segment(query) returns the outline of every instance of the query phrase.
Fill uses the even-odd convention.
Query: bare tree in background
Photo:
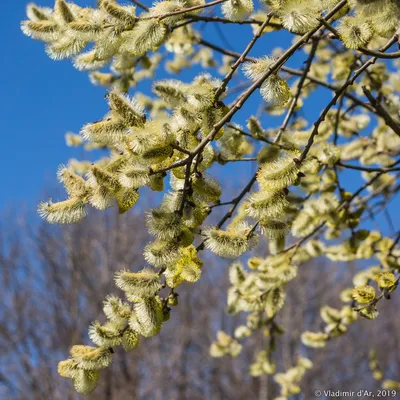
[[[4,318],[5,360],[4,380],[12,392],[60,399],[73,394],[46,369],[57,366],[59,374],[70,381],[78,393],[91,394],[102,379],[94,398],[163,398],[260,399],[288,400],[291,396],[313,396],[313,390],[348,390],[374,386],[372,376],[393,396],[400,392],[395,355],[387,348],[396,345],[395,291],[400,284],[400,233],[387,207],[400,194],[400,1],[392,0],[172,0],[127,4],[114,0],[97,0],[92,7],[70,0],[55,0],[53,8],[29,2],[21,28],[24,35],[43,42],[48,56],[55,60],[70,59],[77,70],[88,72],[91,82],[107,90],[108,113],[100,109],[95,121],[86,119],[78,134],[66,133],[67,145],[98,152],[87,160],[72,159],[56,173],[66,192],[61,202],[43,198],[37,213],[50,224],[73,224],[83,221],[91,212],[117,206],[119,213],[142,211],[151,240],[142,230],[143,220],[132,214],[123,222],[110,216],[89,218],[91,224],[61,229],[40,227],[22,237],[23,229],[4,248],[4,260],[14,266],[5,269],[7,305]],[[231,195],[227,193],[227,182],[249,167],[254,171]],[[148,202],[148,192],[160,194],[155,206],[144,211],[139,202]],[[362,319],[376,320],[381,313],[388,319],[367,328]],[[334,342],[330,350],[308,358],[309,353]],[[112,277],[124,296],[103,296],[117,290],[110,284]],[[224,48],[209,30],[216,26]],[[363,359],[377,344],[381,353]],[[302,378],[308,379],[305,395],[300,395]],[[238,39],[231,47],[224,37],[228,35]],[[20,353],[21,367],[13,363],[16,352]],[[136,349],[132,356],[120,355],[121,346],[127,353]],[[90,346],[84,327],[89,322]],[[229,270],[221,259],[232,259]],[[225,319],[224,306],[234,318]],[[238,361],[225,362],[228,354]],[[315,360],[316,372],[306,374],[312,367]],[[210,334],[217,336],[210,346]],[[221,361],[209,361],[208,354]],[[38,153],[44,143],[37,141]],[[360,328],[351,327],[358,319]]]
[[[3,300],[0,316],[0,398],[14,400],[80,399],[69,383],[56,373],[56,364],[74,342],[88,343],[86,327],[94,319],[101,319],[101,300],[107,293],[118,292],[109,278],[113,272],[126,267],[137,269],[143,264],[141,249],[148,239],[141,215],[131,213],[123,218],[109,214],[91,215],[88,221],[80,224],[61,228],[47,225],[31,228],[21,216],[17,227],[8,223],[16,217],[5,217],[0,227],[1,289]],[[226,263],[210,261],[204,269],[203,277],[197,285],[184,285],[178,294],[187,307],[174,309],[162,335],[143,342],[134,353],[120,351],[110,371],[104,374],[98,389],[86,398],[104,400],[147,399],[163,400],[206,399],[219,400],[268,399],[277,394],[277,387],[270,377],[252,378],[246,372],[253,359],[253,351],[265,342],[261,336],[253,337],[237,359],[209,357],[209,348],[216,331],[221,329],[231,333],[238,321],[223,312],[226,301]],[[378,359],[386,377],[397,378],[400,372],[400,362],[395,352],[400,346],[400,324],[396,314],[397,301],[391,301],[384,309],[385,318],[378,324],[371,325],[365,320],[351,327],[349,333],[339,338],[324,350],[316,353],[314,358],[315,368],[304,378],[302,399],[312,398],[315,389],[349,390],[374,389],[380,385],[371,379],[366,356],[370,347],[379,347]],[[316,262],[301,267],[298,281],[287,289],[289,298],[279,318],[287,330],[280,338],[276,356],[280,367],[285,370],[292,365],[297,354],[306,350],[298,347],[299,335],[306,329],[319,329],[319,304],[337,305],[336,293],[354,272],[352,265],[344,265],[339,271],[328,264]],[[353,342],[359,343],[354,352]]]

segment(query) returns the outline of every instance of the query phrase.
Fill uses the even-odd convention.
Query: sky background
[[[0,148],[0,166],[2,170],[2,183],[0,191],[0,209],[14,208],[23,205],[34,222],[40,218],[34,212],[38,202],[44,199],[44,193],[56,194],[55,200],[62,200],[60,186],[56,180],[56,172],[59,164],[68,162],[70,158],[85,158],[82,150],[66,147],[64,136],[67,131],[78,133],[84,124],[98,120],[107,112],[107,104],[104,98],[106,89],[91,85],[87,73],[75,70],[70,60],[54,61],[47,56],[44,50],[44,44],[26,37],[20,29],[20,21],[26,19],[25,8],[28,1],[16,0],[8,3],[2,11],[0,33],[3,38],[2,61],[0,65],[3,94],[1,98],[0,117],[2,124],[2,140]],[[242,53],[252,35],[251,26],[222,25],[227,40],[222,39],[215,24],[204,26],[197,24],[197,29],[205,29],[205,39]],[[259,56],[271,53],[273,47],[287,47],[291,39],[290,34],[274,33],[261,38],[250,55]],[[311,120],[316,118],[323,105],[329,101],[331,94],[325,90],[321,90],[305,107],[306,116]],[[238,175],[243,182],[255,167],[241,162],[240,166],[228,167],[225,178],[235,187]],[[234,121],[245,125],[245,118],[257,112],[260,102],[259,93],[253,95],[244,108],[235,116]],[[361,182],[358,178],[359,173],[348,173],[343,183],[349,190],[357,188]],[[302,68],[304,53],[292,58],[287,65]],[[395,201],[388,207],[398,227],[400,218]],[[147,81],[139,84],[135,90],[148,94],[151,82]],[[263,128],[280,125],[282,117],[277,120],[263,120]],[[94,6],[95,0],[75,0],[81,6]],[[182,74],[178,78],[188,82],[196,71]],[[42,6],[53,6],[53,0],[40,0],[36,2]],[[176,77],[165,73],[158,69],[157,78]],[[145,4],[150,5],[150,0],[142,0]]]

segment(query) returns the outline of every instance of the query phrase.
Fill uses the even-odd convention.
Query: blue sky
[[[98,118],[105,109],[104,90],[91,85],[86,74],[77,72],[69,61],[55,62],[47,57],[42,43],[34,41],[23,35],[20,29],[20,21],[25,18],[25,7],[28,1],[18,0],[8,4],[4,11],[6,15],[0,25],[0,31],[5,39],[3,54],[3,59],[0,65],[2,79],[3,93],[1,104],[2,142],[0,149],[0,156],[3,172],[2,176],[3,180],[0,196],[0,207],[23,202],[30,208],[36,203],[42,190],[47,186],[54,184],[54,175],[59,163],[66,162],[68,158],[74,155],[72,150],[65,145],[64,136],[66,131],[78,131],[85,121]],[[41,4],[51,6],[53,1],[41,0]]]
[[[0,109],[2,125],[2,144],[0,148],[0,156],[2,171],[2,189],[0,193],[0,209],[24,203],[29,211],[34,211],[38,202],[44,198],[43,192],[60,194],[60,187],[56,181],[55,175],[58,165],[73,157],[82,158],[82,150],[67,147],[64,140],[64,134],[68,131],[78,132],[85,123],[100,119],[106,113],[105,89],[93,86],[89,81],[87,73],[76,71],[69,60],[56,62],[46,56],[43,43],[29,39],[20,31],[20,21],[25,19],[25,7],[28,1],[17,0],[8,3],[3,12],[3,20],[0,26],[0,33],[4,39],[2,52],[3,58],[0,64],[3,92]],[[222,26],[229,44],[222,41],[214,23],[205,29],[205,39],[226,47],[230,45],[235,51],[243,51],[251,36],[251,26]],[[269,34],[258,42],[251,54],[255,56],[269,54],[273,47],[286,47],[290,42],[290,35],[277,34]],[[324,90],[306,106],[307,117],[313,118],[318,115],[322,104],[326,104],[330,98],[330,93]],[[234,121],[244,124],[246,117],[257,112],[260,100],[259,94],[254,94],[248,103],[235,117]],[[360,180],[354,179],[359,173],[351,173],[343,182],[350,188],[355,189]],[[241,164],[229,170],[229,177],[234,177],[237,168],[248,173],[255,167]],[[300,55],[291,60],[289,65],[301,68],[304,56]],[[96,0],[75,0],[80,5],[94,6]],[[151,81],[138,86],[137,90],[148,93]],[[38,5],[53,6],[53,0],[38,0]],[[393,204],[390,208],[397,222],[399,215]],[[192,78],[192,73],[178,76],[183,80]],[[275,127],[280,123],[280,119],[271,122]],[[165,73],[157,77],[161,78],[167,77]],[[268,127],[268,119],[263,126]],[[148,6],[150,1],[143,0]]]
[[[18,0],[8,3],[0,28],[0,32],[6,40],[3,44],[3,60],[0,64],[3,92],[0,116],[2,123],[2,145],[0,149],[0,158],[3,171],[2,189],[0,193],[0,208],[23,202],[30,209],[34,209],[41,198],[44,191],[52,193],[58,185],[55,179],[55,175],[58,165],[67,162],[70,157],[82,157],[82,150],[67,148],[63,135],[68,131],[78,132],[85,123],[100,119],[108,109],[104,97],[105,89],[93,86],[90,82],[87,73],[76,71],[69,60],[61,61],[53,61],[45,54],[43,43],[28,38],[20,31],[20,21],[25,19],[25,8],[28,1]],[[237,35],[236,28],[228,26],[227,35],[237,51],[243,50],[251,34],[251,30],[249,26],[239,28],[241,33],[245,30],[248,35]],[[207,39],[221,45],[215,26],[207,27]],[[254,113],[260,98],[253,100],[241,114]],[[95,5],[95,0],[76,0],[77,4],[91,6]],[[148,92],[150,82],[146,82],[136,88],[144,93]],[[53,6],[53,0],[37,0],[38,5]],[[267,50],[264,42],[263,46],[254,50],[262,55]],[[268,43],[269,50],[274,44]]]

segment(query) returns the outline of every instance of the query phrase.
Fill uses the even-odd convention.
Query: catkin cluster
[[[143,248],[146,265],[137,272],[122,270],[115,275],[115,282],[126,298],[110,295],[104,301],[104,320],[92,322],[88,335],[94,346],[73,345],[68,359],[59,363],[59,374],[72,380],[77,391],[86,394],[95,390],[100,371],[110,365],[116,345],[129,352],[138,346],[140,339],[157,335],[178,302],[177,288],[184,282],[194,283],[200,279],[203,267],[200,251],[209,250],[217,256],[234,260],[229,269],[230,285],[227,296],[227,311],[231,314],[247,314],[233,334],[220,331],[209,349],[212,357],[239,356],[244,341],[261,330],[264,334],[263,349],[256,352],[249,371],[253,377],[274,373],[281,400],[300,393],[300,381],[313,363],[300,355],[295,366],[280,374],[273,355],[284,329],[279,320],[279,312],[285,305],[287,284],[296,279],[302,264],[325,257],[331,263],[373,260],[377,263],[355,274],[352,285],[339,294],[342,307],[323,306],[319,312],[323,322],[320,332],[305,330],[300,339],[305,346],[322,349],[332,339],[345,333],[358,318],[377,319],[380,302],[390,298],[399,283],[400,251],[397,239],[371,229],[363,223],[396,195],[400,146],[400,86],[398,53],[385,56],[394,62],[386,62],[383,55],[398,39],[400,4],[397,0],[268,0],[257,10],[252,0],[223,0],[207,5],[203,0],[161,1],[140,12],[134,5],[121,5],[115,0],[99,0],[96,8],[85,8],[64,0],[56,0],[53,10],[30,3],[21,28],[26,35],[45,42],[47,55],[56,60],[71,58],[76,69],[90,72],[91,82],[107,87],[108,114],[82,127],[79,134],[67,133],[66,144],[108,153],[95,163],[73,160],[60,167],[57,175],[68,197],[60,202],[45,201],[39,205],[39,213],[48,223],[67,224],[82,221],[90,207],[101,211],[116,205],[121,215],[136,205],[144,188],[164,193],[159,205],[145,212],[146,225],[152,240]],[[232,52],[208,42],[194,26],[197,22],[234,24],[236,30],[251,24],[254,35],[243,54]],[[215,177],[215,169],[235,163],[254,162],[256,172],[250,182],[232,200],[226,199],[225,187]],[[279,34],[279,29],[293,33],[293,44],[288,50],[276,49],[269,55],[256,58],[248,56],[255,42]],[[245,128],[234,121],[237,111],[257,91],[261,97],[260,112],[244,116]],[[246,264],[236,259],[257,248],[258,243],[268,243],[268,255],[250,257]],[[349,169],[357,175],[362,187],[346,189],[342,176]],[[241,72],[246,79],[238,97],[232,103],[229,90]],[[151,93],[127,93],[145,78],[153,80]],[[219,3],[222,16],[199,15],[203,8]],[[294,54],[304,57],[299,69],[285,65]],[[194,73],[189,81],[178,79],[184,69]],[[227,206],[219,223],[210,216]],[[161,67],[172,76],[153,79]],[[324,97],[329,97],[326,108],[319,109]],[[333,96],[320,96],[323,90],[331,91]],[[273,122],[282,115],[280,125]]]

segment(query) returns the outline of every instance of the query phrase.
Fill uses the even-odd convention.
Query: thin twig
[[[227,24],[237,24],[241,25],[245,24],[258,25],[260,26],[263,25],[263,20],[259,20],[251,19],[241,20],[237,21],[215,16],[210,17],[206,16],[197,16],[193,15],[189,17],[194,21],[198,21],[211,22]],[[266,25],[277,29],[279,29],[283,28],[281,24],[270,22]]]
[[[362,88],[364,93],[374,108],[377,114],[385,121],[386,125],[390,127],[396,134],[396,135],[400,137],[400,126],[391,116],[385,109],[374,97],[365,85]]]
[[[274,141],[277,144],[280,140],[281,136],[286,129],[289,123],[290,119],[294,112],[296,108],[297,103],[299,99],[306,79],[309,72],[315,55],[318,47],[319,42],[319,38],[314,38],[312,45],[312,47],[307,60],[306,65],[303,72],[297,87],[296,93],[291,102],[285,118],[278,132]]]
[[[380,49],[376,50],[372,50],[361,46],[357,48],[358,51],[366,55],[372,56],[378,59],[393,59],[400,58],[400,51],[391,53],[385,53]],[[341,39],[339,32],[327,21],[322,17],[318,19],[324,24],[324,25],[337,39]]]
[[[139,1],[137,0],[131,0],[131,2],[135,4],[139,7],[148,12],[150,9],[150,8],[143,4]]]
[[[255,157],[250,157],[246,158],[230,159],[222,159],[222,161],[227,163],[232,162],[252,162],[257,161],[257,158]]]
[[[198,10],[207,8],[224,2],[228,0],[215,0],[215,1],[208,3],[187,8],[159,15],[151,15],[139,18],[141,19],[139,20],[144,20],[157,19],[160,21],[166,18],[173,16],[175,16],[192,12]]]
[[[261,141],[280,148],[280,149],[287,150],[291,150],[292,148],[293,147],[288,147],[278,143],[276,143],[262,136],[258,136],[256,137],[233,124],[227,122],[227,126],[235,130],[242,135],[250,138],[256,140]]]
[[[370,167],[364,167],[347,164],[338,161],[337,165],[338,165],[345,168],[351,169],[368,172],[375,172],[386,173],[396,171],[400,171],[400,167],[393,168],[387,167],[376,168]]]
[[[322,112],[318,120],[314,123],[314,127],[306,145],[299,159],[301,163],[304,160],[312,146],[316,135],[318,135],[319,125],[325,120],[326,116],[331,108],[335,105],[337,101],[340,97],[346,91],[349,86],[352,86],[355,81],[367,68],[375,63],[378,58],[374,57],[365,62],[360,68],[356,70],[352,78],[346,80],[342,87],[335,91],[335,95]],[[380,49],[380,51],[384,51],[392,45],[397,39],[397,32],[387,43],[387,44]]]
[[[240,194],[230,202],[223,203],[217,204],[219,205],[223,205],[232,204],[232,206],[226,213],[216,226],[219,230],[229,218],[231,218],[234,212],[244,197],[251,189],[253,185],[256,181],[257,175],[257,171],[252,177],[248,183],[242,190]],[[203,241],[198,245],[197,250],[199,251],[204,248],[204,241]],[[215,208],[218,205],[214,205]]]
[[[181,202],[178,210],[178,214],[182,216],[185,206],[187,197],[191,188],[191,176],[192,158],[191,160],[186,166],[185,173],[185,177]]]
[[[362,192],[376,181],[384,172],[378,172],[376,175],[360,187],[355,193],[342,203],[336,208],[336,212],[338,212],[345,208],[348,208],[354,200]],[[315,227],[313,231],[301,239],[297,242],[284,249],[279,253],[285,253],[290,251],[294,249],[294,253],[289,257],[293,258],[299,247],[309,239],[322,228],[327,224],[327,219]],[[400,160],[391,165],[391,167],[397,166],[396,165],[400,164]]]
[[[198,45],[199,44],[212,49],[220,53],[231,57],[237,59],[242,55],[240,53],[228,50],[220,47],[214,44],[203,39],[202,39],[198,41]],[[312,76],[308,75],[307,80],[318,85],[334,91],[335,91],[339,88]],[[362,101],[352,94],[346,93],[343,95],[354,102],[358,105],[370,111],[374,111],[373,107],[369,104]],[[304,71],[299,70],[282,65],[280,69],[283,71],[296,76],[303,76]],[[258,60],[256,58],[247,56],[244,61],[255,62]]]
[[[240,65],[240,64],[244,62],[246,56],[251,50],[257,41],[261,36],[264,29],[272,18],[272,14],[269,14],[263,24],[259,28],[256,33],[243,52],[233,65],[232,64],[231,69],[228,73],[224,78],[220,86],[217,90],[215,94],[215,99],[218,100],[220,96],[225,90],[229,81],[230,81],[236,71]]]
[[[179,151],[180,152],[181,152],[188,155],[190,154],[190,151],[183,148],[177,143],[173,144],[171,144],[171,147]]]

